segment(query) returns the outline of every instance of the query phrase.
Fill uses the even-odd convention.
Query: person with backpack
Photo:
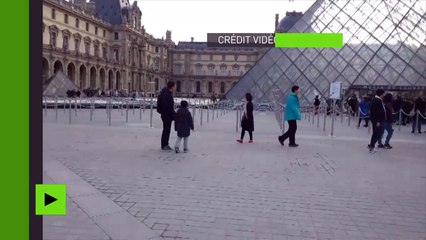
[[[175,120],[175,130],[177,133],[177,138],[175,146],[175,152],[178,153],[180,152],[180,147],[181,141],[183,138],[184,142],[184,152],[186,153],[189,151],[188,146],[188,140],[190,135],[190,131],[195,129],[194,128],[193,119],[188,109],[188,102],[186,101],[181,101],[181,105],[178,111],[176,112],[174,120]]]
[[[175,92],[176,86],[175,82],[170,81],[166,84],[168,85],[162,89],[157,99],[157,112],[161,114],[161,118],[163,123],[163,128],[161,140],[161,149],[165,151],[172,151],[173,149],[169,146],[169,142],[172,122],[174,119],[175,112],[174,108],[174,104],[173,93]]]
[[[385,95],[385,91],[383,89],[379,89],[377,90],[376,91],[376,95],[372,100],[370,104],[370,120],[372,124],[373,132],[371,138],[370,144],[368,144],[367,149],[368,147],[370,153],[374,153],[375,151],[375,145],[382,136],[383,134],[384,128],[384,124],[386,120],[386,111],[385,107],[383,103],[383,99]]]

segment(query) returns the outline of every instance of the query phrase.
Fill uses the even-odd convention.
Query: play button
[[[47,206],[52,203],[58,200],[58,199],[52,196],[49,196],[51,195],[45,193],[44,196],[44,206]]]
[[[66,184],[36,184],[36,215],[66,215],[67,208],[66,207],[67,196],[66,195]]]

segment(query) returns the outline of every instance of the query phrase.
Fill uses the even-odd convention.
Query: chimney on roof
[[[194,42],[194,37],[191,37],[191,42]]]
[[[279,13],[275,14],[275,29],[276,31],[279,23],[279,14],[277,14]]]

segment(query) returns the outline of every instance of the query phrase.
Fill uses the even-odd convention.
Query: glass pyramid
[[[253,94],[255,102],[273,102],[278,101],[285,103],[286,97],[293,85],[299,85],[301,93],[300,100],[302,104],[311,104],[316,94],[324,98],[329,98],[329,85],[333,82],[342,82],[343,89],[380,87],[386,89],[415,86],[421,89],[426,89],[426,29],[425,0],[370,0],[366,1],[356,0],[317,0],[303,16],[288,32],[344,33],[344,47],[339,49],[323,49],[271,48],[238,82],[226,95],[226,99],[241,100],[247,91]]]

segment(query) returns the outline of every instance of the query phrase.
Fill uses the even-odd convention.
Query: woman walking
[[[393,134],[394,130],[392,126],[393,122],[393,116],[394,112],[393,105],[393,98],[392,94],[388,93],[389,94],[386,94],[383,100],[386,112],[386,119],[383,126],[385,131],[387,132],[386,140],[384,146],[382,143],[382,138],[381,136],[378,140],[378,148],[392,149],[392,147],[389,143],[390,140]]]
[[[253,143],[253,136],[254,126],[253,111],[252,96],[250,93],[246,93],[246,99],[247,103],[246,103],[244,112],[241,123],[242,130],[241,134],[241,138],[236,141],[243,144],[244,134],[245,136],[245,131],[248,131],[249,135],[250,138],[249,143]]]
[[[293,86],[291,90],[293,92],[288,96],[285,111],[285,120],[287,120],[289,125],[289,128],[286,133],[278,137],[278,140],[281,145],[284,145],[284,141],[288,138],[289,138],[289,147],[298,147],[298,144],[295,143],[295,134],[297,130],[297,120],[301,120],[300,108],[298,96],[297,96],[299,92],[299,86]]]

